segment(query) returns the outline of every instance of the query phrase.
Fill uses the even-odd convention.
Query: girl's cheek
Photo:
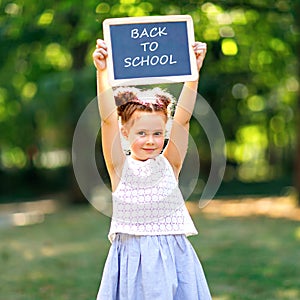
[[[161,146],[159,147],[163,147],[164,143],[164,137],[162,137],[162,139],[161,137],[157,143],[159,145]]]
[[[133,139],[131,144],[134,145],[139,144],[143,142],[143,138],[136,136],[138,137],[136,137]]]

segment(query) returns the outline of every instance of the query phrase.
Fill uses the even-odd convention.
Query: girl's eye
[[[147,135],[146,134],[144,131],[140,131],[139,133],[138,131],[138,135],[143,136]]]
[[[162,134],[162,132],[155,132],[155,136],[161,136]]]

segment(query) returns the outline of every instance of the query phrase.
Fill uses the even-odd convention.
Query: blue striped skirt
[[[136,236],[118,233],[110,248],[104,268],[101,282],[97,297],[97,300],[211,300],[211,296],[201,264],[191,244],[185,235]]]

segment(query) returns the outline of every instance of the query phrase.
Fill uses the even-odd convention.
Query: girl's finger
[[[101,48],[97,49],[94,51],[94,57],[97,58],[103,59],[107,57],[107,51],[105,49]]]
[[[100,47],[99,51],[103,56],[107,56],[107,51],[105,49],[101,48]]]
[[[107,49],[106,43],[102,40],[101,39],[97,39],[96,46],[96,48],[102,48]]]

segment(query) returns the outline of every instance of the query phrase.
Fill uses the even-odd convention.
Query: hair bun
[[[133,102],[137,101],[138,97],[137,99],[137,95],[130,91],[126,91],[124,92],[120,92],[116,95],[114,96],[117,107],[118,106],[125,104],[129,102]]]
[[[140,90],[136,88],[130,87],[118,87],[118,88],[114,90],[114,96],[116,105],[119,106],[125,104],[129,102],[137,102],[138,100],[138,94]]]
[[[158,101],[157,102],[161,105],[163,105],[166,109],[171,102],[171,99],[165,95],[156,94],[158,95],[156,95]]]

